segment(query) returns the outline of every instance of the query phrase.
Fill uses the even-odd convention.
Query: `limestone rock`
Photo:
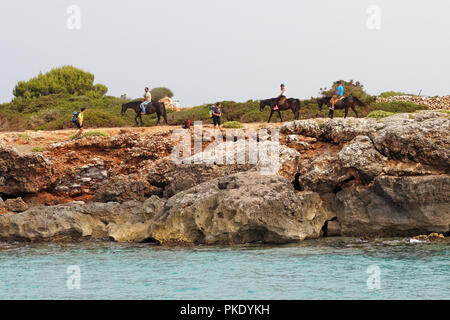
[[[18,214],[9,213],[0,215],[0,241],[74,241],[93,238],[102,239],[110,239],[123,242],[140,242],[149,238],[148,230],[152,218],[163,204],[152,198],[144,208],[142,202],[134,201],[125,202],[121,204],[113,202],[105,203],[95,203],[73,202],[68,204],[33,208]]]
[[[53,182],[52,171],[53,173],[51,161],[39,153],[35,153],[26,155],[20,155],[15,148],[4,146],[0,146],[0,193],[8,195],[14,195],[22,193],[32,193],[48,187]]]
[[[373,142],[376,149],[384,155],[391,159],[403,161],[408,160],[441,168],[450,172],[450,119],[441,113],[437,112],[423,112],[421,116],[417,116],[413,119],[401,119],[394,117],[388,117],[382,120],[384,127],[379,130],[370,133],[369,136]]]
[[[21,212],[26,211],[29,207],[23,200],[21,197],[19,197],[15,199],[7,199],[5,203],[6,205],[6,209],[12,212]]]
[[[197,186],[177,194],[170,198],[161,212],[156,215],[150,228],[151,237],[163,243],[204,243],[208,244],[227,243],[243,243],[254,242],[277,243],[295,242],[308,238],[318,237],[326,218],[319,195],[313,192],[296,192],[288,180],[276,175],[263,175],[258,172],[244,172],[208,181]]]
[[[338,160],[343,168],[355,169],[360,175],[362,179],[370,181],[383,172],[383,168],[387,162],[387,158],[385,157],[376,150],[371,140],[366,136],[356,136],[351,142],[344,146],[338,154]]]
[[[304,136],[319,138],[321,135],[321,130],[317,121],[313,119],[309,119],[305,120],[297,120],[286,123],[280,127],[280,132],[284,134],[289,134],[306,135]]]
[[[374,186],[360,186],[345,189],[337,193],[336,199],[339,204],[336,211],[341,230],[343,235],[352,236],[368,235],[389,236],[408,236],[422,234],[429,232],[439,232],[444,233],[450,231],[450,177],[446,174],[436,176],[402,177],[381,176],[376,178]]]

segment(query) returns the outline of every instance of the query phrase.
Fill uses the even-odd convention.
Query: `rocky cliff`
[[[280,146],[269,161],[277,159],[278,168],[271,174],[260,174],[264,163],[217,164],[230,157],[243,146],[236,141],[224,142],[193,156],[216,161],[200,164],[175,164],[169,154],[177,144],[170,139],[171,131],[142,135],[125,131],[114,137],[93,137],[53,144],[42,154],[21,154],[7,143],[0,143],[0,230],[0,241],[62,241],[94,238],[121,241],[153,241],[161,243],[231,244],[252,242],[283,243],[324,236],[412,236],[434,232],[449,234],[450,228],[450,119],[446,112],[425,111],[412,114],[399,114],[379,120],[362,118],[301,120],[285,123],[280,129]],[[258,141],[258,147],[270,148],[274,141]],[[249,159],[248,150],[244,148],[245,159]]]

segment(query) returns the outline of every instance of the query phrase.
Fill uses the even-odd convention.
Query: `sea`
[[[450,261],[449,256],[450,240],[435,243],[406,238],[394,238],[369,240],[350,238],[322,238],[289,245],[273,245],[253,244],[234,246],[204,246],[166,247],[148,243],[134,244],[94,241],[74,243],[0,243],[0,299],[118,299],[122,300],[135,299],[144,300],[161,299],[238,299],[303,300],[318,299],[322,300],[353,299],[450,299]]]

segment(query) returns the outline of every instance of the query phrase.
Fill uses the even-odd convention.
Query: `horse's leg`
[[[351,107],[355,114],[358,119],[358,114],[354,105],[351,106]]]
[[[135,119],[136,125],[139,126],[139,124],[137,120],[137,119],[139,116],[139,114],[136,114]]]
[[[156,125],[159,125],[160,121],[161,114],[159,113],[157,113],[157,121]]]
[[[347,105],[345,108],[345,113],[344,117],[345,119],[348,115],[348,112],[349,108]]]
[[[139,115],[141,126],[144,126],[142,116],[142,114],[139,114]]]
[[[334,110],[330,109],[329,111],[329,115],[328,115],[330,119],[333,119],[334,115]]]
[[[280,121],[283,122],[281,115],[281,114],[280,110],[277,110],[277,111],[279,115]]]
[[[268,121],[269,124],[274,111],[272,108],[271,111]]]

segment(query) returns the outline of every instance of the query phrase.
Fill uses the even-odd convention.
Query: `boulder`
[[[349,118],[345,119],[339,118],[341,119],[331,119],[324,122],[321,127],[321,139],[338,144],[348,142],[354,139],[355,137],[363,135],[367,136],[371,133],[376,131],[385,126],[383,123],[378,123],[375,119],[361,118]]]
[[[310,137],[319,138],[321,135],[321,130],[318,121],[324,121],[319,119],[308,119],[306,120],[297,120],[286,123],[280,127],[280,132],[284,134],[289,134],[304,135]]]
[[[190,189],[176,194],[167,201],[163,209],[156,215],[150,228],[151,237],[163,243],[177,243],[234,244],[254,242],[275,243],[284,243],[301,241],[306,238],[314,238],[318,237],[326,219],[326,214],[322,206],[322,202],[318,194],[313,192],[296,192],[290,182],[286,178],[275,175],[265,175],[258,172],[242,172],[205,182]]]
[[[15,212],[21,212],[26,211],[29,207],[27,203],[25,203],[21,197],[19,197],[15,199],[7,199],[5,203],[6,204],[6,208],[8,211]]]

